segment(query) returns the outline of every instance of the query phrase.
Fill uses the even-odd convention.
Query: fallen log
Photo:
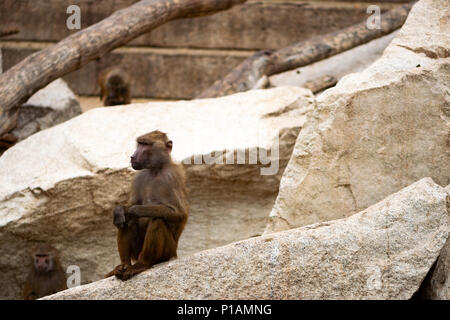
[[[337,79],[335,77],[326,75],[317,79],[308,81],[303,84],[302,87],[309,89],[314,93],[316,93],[325,89],[329,88],[333,86],[337,83]]]
[[[209,98],[222,96],[249,90],[255,87],[257,81],[263,77],[279,73],[306,65],[329,57],[350,49],[392,32],[402,26],[414,2],[411,2],[398,7],[387,12],[380,16],[380,29],[368,29],[365,21],[338,31],[322,36],[315,37],[292,45],[273,52],[267,51],[260,51],[249,57],[222,79],[217,81],[210,87],[201,93],[197,98]]]
[[[269,87],[288,86],[298,86],[302,87],[308,81],[312,81],[327,75],[335,77],[338,81],[347,74],[362,71],[378,59],[379,59],[386,48],[393,39],[398,34],[399,30],[395,30],[389,34],[338,54],[322,60],[297,68],[273,75],[269,77]]]
[[[137,37],[167,22],[178,19],[208,15],[231,8],[232,6],[246,2],[246,0],[193,0],[185,1],[163,0],[142,0],[127,8],[117,11],[107,18],[62,40],[53,46],[32,54],[4,73],[0,75],[0,136],[6,133],[12,122],[7,119],[17,113],[18,108],[23,103],[34,93],[54,80],[82,67],[92,60],[99,58],[108,52],[127,43]]]

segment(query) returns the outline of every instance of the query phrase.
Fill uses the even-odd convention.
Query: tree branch
[[[304,66],[329,57],[350,49],[392,32],[402,26],[413,4],[413,2],[398,7],[381,15],[381,24],[379,29],[368,29],[365,21],[338,31],[323,36],[319,36],[300,42],[273,52],[265,51],[261,51],[248,58],[233,70],[224,78],[215,82],[212,86],[200,94],[197,98],[207,98],[223,96],[252,89],[260,78]]]

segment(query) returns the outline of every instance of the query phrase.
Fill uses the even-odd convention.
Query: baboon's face
[[[131,157],[131,164],[134,170],[140,170],[145,169],[156,170],[162,168],[164,164],[170,161],[170,153],[172,149],[172,141],[168,140],[166,135],[157,131],[155,131],[140,137],[137,140],[137,147],[134,153]]]

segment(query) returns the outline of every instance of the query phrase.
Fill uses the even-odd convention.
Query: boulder
[[[0,159],[0,236],[1,268],[0,281],[4,287],[0,298],[13,298],[19,296],[21,284],[25,276],[29,249],[36,242],[43,241],[53,244],[61,253],[63,266],[76,265],[81,268],[81,282],[85,283],[100,279],[119,262],[116,241],[117,232],[112,223],[112,207],[127,201],[131,180],[134,174],[128,160],[135,147],[135,138],[144,133],[157,129],[167,132],[174,143],[172,155],[176,161],[182,161],[186,167],[191,209],[188,222],[180,240],[178,252],[180,256],[262,234],[278,191],[281,175],[288,161],[297,136],[309,112],[314,108],[314,97],[310,91],[302,88],[286,87],[267,90],[257,90],[216,99],[170,102],[160,102],[94,109],[55,127],[36,133],[5,152]],[[250,160],[257,150],[258,161]],[[18,281],[9,281],[15,276]],[[236,153],[236,160],[230,157]],[[242,162],[242,154],[246,155]]]
[[[279,194],[270,216],[267,233],[344,217],[364,209],[417,180],[429,176],[442,186],[450,184],[450,150],[449,146],[450,126],[450,97],[447,90],[450,79],[450,35],[446,18],[450,10],[446,0],[422,0],[415,4],[401,30],[384,52],[383,56],[363,72],[346,76],[334,87],[322,93],[317,99],[317,107],[310,115],[297,139],[292,156],[281,181]]]
[[[440,253],[438,258],[431,268],[421,286],[414,296],[414,298],[428,300],[450,300],[450,235]],[[448,204],[450,204],[450,185],[445,188],[448,194]],[[450,210],[449,208],[448,217],[448,228],[450,233]]]
[[[418,289],[426,274],[437,258],[448,236],[446,191],[429,178],[424,178],[363,211],[348,218],[317,224],[242,241],[157,265],[151,269],[125,282],[113,277],[58,293],[46,298],[51,299],[409,299]]]
[[[17,126],[12,132],[20,141],[39,131],[53,126],[63,122],[81,114],[81,108],[75,95],[68,86],[62,79],[57,79],[49,84],[44,88],[40,90],[30,97],[26,103],[21,106],[18,117]]]
[[[448,255],[450,247],[450,236],[440,253],[438,258],[429,271],[421,285],[418,291],[414,294],[413,299],[428,300],[449,300],[450,297],[449,292],[449,281],[450,265],[449,263],[450,259]]]
[[[15,123],[16,127],[5,135],[0,137],[0,155],[17,141],[21,141],[35,133],[63,122],[81,114],[82,110],[76,97],[65,82],[61,79],[57,79],[30,97],[27,102],[20,107]],[[1,64],[1,56],[0,58],[0,66]]]

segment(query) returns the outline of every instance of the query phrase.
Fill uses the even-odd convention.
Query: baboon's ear
[[[173,143],[170,139],[166,144],[166,148],[170,151],[172,150]]]

